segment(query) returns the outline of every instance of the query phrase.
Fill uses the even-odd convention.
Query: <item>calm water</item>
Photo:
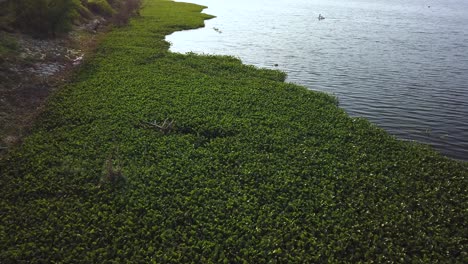
[[[280,69],[288,73],[288,81],[297,83],[312,89],[334,94],[339,98],[340,104],[350,115],[364,117],[400,138],[428,143],[444,154],[457,159],[468,160],[468,0],[462,0],[247,0],[190,0],[209,7],[204,12],[218,16],[207,22],[205,28],[175,33],[166,38],[172,43],[171,50],[175,52],[189,52],[230,55],[241,58],[244,63],[263,67]],[[320,13],[327,19],[319,21],[317,17]]]

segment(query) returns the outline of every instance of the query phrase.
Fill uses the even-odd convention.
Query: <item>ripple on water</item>
[[[351,116],[362,116],[400,138],[427,143],[444,154],[457,159],[468,160],[468,32],[466,28],[468,21],[468,1],[456,0],[439,2],[428,8],[425,0],[377,0],[373,1],[351,0],[347,1],[333,0],[297,0],[293,2],[286,0],[268,1],[268,5],[259,0],[196,0],[210,8],[204,12],[216,15],[216,19],[206,21],[206,28],[192,31],[178,32],[168,37],[172,51],[231,55],[241,58],[245,63],[268,68],[285,70],[288,74],[288,80],[312,89],[334,94],[339,98],[340,104]],[[316,20],[319,13],[328,18],[321,21]],[[213,27],[219,28],[224,34],[213,32]]]

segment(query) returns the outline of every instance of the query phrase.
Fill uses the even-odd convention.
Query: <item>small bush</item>
[[[128,24],[129,19],[134,15],[139,15],[139,10],[141,6],[141,0],[128,0],[124,2],[120,5],[120,7],[115,15],[114,14],[113,21],[117,26],[122,26]]]
[[[76,7],[76,2],[73,0],[21,0],[13,2],[13,11],[15,15],[15,21],[14,23],[20,30],[41,36],[54,36],[60,33],[68,32],[71,28],[72,24],[72,20]]]
[[[1,32],[0,33],[0,55],[6,53],[17,51],[19,48],[18,41],[17,43],[16,39],[5,33]]]
[[[115,9],[119,8],[121,5],[125,0],[107,0],[108,3]]]
[[[88,0],[87,6],[91,12],[101,15],[105,17],[111,17],[115,12],[114,10],[109,3],[105,0],[90,0],[89,2]]]
[[[4,1],[0,0],[0,30],[11,31],[12,31],[11,26],[11,25],[14,21],[14,15],[12,11],[12,2],[10,1]]]
[[[83,2],[80,2],[77,6],[77,7],[76,11],[79,16],[78,19],[85,20],[91,19],[93,16],[92,12],[90,11],[89,10]]]

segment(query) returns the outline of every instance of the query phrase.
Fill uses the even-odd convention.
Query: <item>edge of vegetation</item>
[[[174,31],[201,27],[210,16],[201,13],[203,6],[159,0],[146,0],[140,16],[130,21],[130,25],[111,31],[100,45],[95,56],[82,67],[72,82],[54,95],[25,142],[0,161],[0,261],[7,263],[23,262],[142,263],[264,263],[387,262],[462,263],[467,257],[466,199],[468,163],[450,160],[423,145],[400,141],[363,119],[350,117],[338,106],[334,97],[283,81],[285,73],[243,65],[239,59],[227,56],[207,56],[170,53],[164,37]]]

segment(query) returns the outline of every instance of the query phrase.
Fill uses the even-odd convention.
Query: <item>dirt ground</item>
[[[15,52],[11,54],[0,56],[0,157],[7,153],[9,149],[19,144],[22,138],[27,135],[36,118],[41,112],[48,97],[62,86],[71,78],[73,73],[92,53],[107,29],[103,28],[98,32],[83,26],[62,37],[54,39],[36,39],[23,34],[0,32],[16,42]]]

